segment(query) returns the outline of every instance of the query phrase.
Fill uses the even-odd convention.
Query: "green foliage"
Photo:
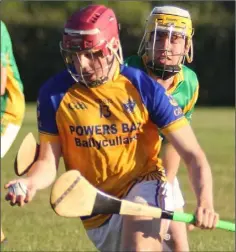
[[[39,25],[45,24],[48,26],[56,26],[63,22],[67,16],[79,8],[92,3],[95,4],[103,4],[112,7],[115,11],[120,22],[126,24],[137,27],[143,26],[146,18],[153,7],[163,5],[173,5],[188,9],[191,14],[195,26],[202,24],[210,24],[218,26],[228,26],[234,22],[234,3],[209,1],[203,2],[194,1],[189,2],[183,1],[161,1],[41,1],[19,1],[14,0],[10,1],[4,1],[1,3],[2,13],[2,19],[12,23],[27,23]]]
[[[28,1],[21,2],[12,0],[14,1],[4,1],[1,6],[3,10],[1,18],[5,21],[10,23],[32,25],[38,26],[42,25],[46,27],[61,27],[64,23],[67,17],[74,11],[79,8],[88,5],[89,1],[85,2],[81,1],[80,2],[72,1],[65,2],[61,1],[41,1],[43,2],[37,1],[32,1],[26,2]],[[11,15],[8,14],[11,13]]]
[[[174,5],[188,9],[191,14],[195,30],[195,34],[193,38],[194,44],[194,61],[190,66],[198,75],[200,86],[200,96],[198,104],[219,105],[233,105],[235,101],[234,89],[235,79],[234,75],[235,71],[235,2],[205,1],[207,2],[177,1],[70,1],[22,1],[11,0],[11,1],[2,1],[1,6],[2,13],[1,17],[6,23],[12,38],[16,60],[24,83],[25,89],[26,99],[35,102],[40,85],[51,75],[61,70],[64,66],[60,54],[58,45],[61,38],[63,26],[67,17],[79,8],[92,3],[100,4],[104,4],[113,8],[121,25],[121,31],[120,36],[124,54],[125,57],[136,54],[142,37],[144,32],[145,21],[149,13],[154,6],[167,5]],[[222,83],[227,83],[227,88],[222,88]]]

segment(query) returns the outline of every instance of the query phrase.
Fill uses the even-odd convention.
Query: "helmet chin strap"
[[[153,63],[152,61],[148,61],[146,65],[151,71],[154,75],[164,80],[166,80],[177,74],[181,69],[179,65],[166,65]]]
[[[88,82],[84,80],[80,80],[79,83],[88,88],[94,88],[99,86],[106,82],[107,82],[108,78],[107,76],[99,79],[93,80],[95,81],[90,81],[88,84]]]
[[[80,80],[79,78],[79,83],[87,87],[88,88],[94,88],[99,86],[103,84],[108,81],[108,76],[104,76],[100,78],[97,78],[97,79],[93,81],[89,81],[89,82],[84,79],[83,76]]]
[[[94,88],[99,86],[105,83],[109,80],[109,72],[110,72],[112,67],[114,63],[115,58],[116,58],[114,54],[110,62],[108,62],[108,64],[106,68],[109,68],[108,72],[106,76],[103,76],[99,78],[97,76],[96,80],[87,82],[83,77],[83,74],[81,73],[82,78],[79,80],[79,84],[80,83],[85,86],[89,88]]]
[[[110,62],[107,62],[107,68],[109,68],[107,75],[100,78],[98,78],[94,81],[89,82],[89,84],[84,80],[85,79],[81,80],[81,83],[86,86],[90,88],[93,88],[101,85],[109,81],[109,77],[108,77],[111,70],[115,62],[115,60],[116,58],[121,65],[123,62],[123,55],[122,48],[119,42],[118,51],[118,52],[114,49],[113,48],[111,45],[114,40],[112,40],[107,46],[113,54],[113,56]]]

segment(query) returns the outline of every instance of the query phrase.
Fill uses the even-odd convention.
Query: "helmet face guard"
[[[115,58],[114,54],[109,61],[109,55],[113,55],[110,53],[105,56],[101,50],[86,49],[81,51],[75,48],[67,49],[63,48],[62,42],[60,42],[60,48],[61,54],[68,71],[76,82],[80,83],[90,88],[98,86],[109,80],[108,79],[108,75]],[[91,62],[90,65],[91,66],[89,70],[86,70],[86,66],[81,58],[81,57],[85,57]],[[106,58],[106,65],[102,64],[102,58]],[[95,74],[95,78],[91,79],[89,78]]]
[[[165,14],[169,12],[171,14],[174,10],[167,7],[156,7],[151,13],[147,22],[144,35],[139,48],[138,54],[141,55],[144,51],[148,57],[147,67],[157,76],[164,80],[171,77],[180,71],[180,66],[186,58],[189,63],[192,61],[193,54],[192,45],[192,41],[193,31],[190,16],[186,15],[185,11],[181,9],[183,15],[187,17],[176,16],[178,15]],[[175,64],[168,64],[167,61],[173,59],[174,59]],[[186,48],[191,49],[191,56],[186,52]],[[173,45],[179,49],[172,51]],[[179,45],[184,42],[185,47]],[[172,7],[175,10],[180,8]],[[161,13],[164,11],[166,13]]]
[[[115,58],[121,63],[123,62],[122,52],[120,42],[116,51],[114,48],[114,43],[119,40],[118,26],[114,12],[110,9],[101,5],[91,5],[74,13],[68,20],[64,28],[63,39],[60,43],[60,51],[68,71],[74,80],[88,87],[95,87],[102,84],[108,80],[108,76]]]

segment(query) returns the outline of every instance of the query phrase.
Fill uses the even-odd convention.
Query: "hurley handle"
[[[195,216],[191,214],[178,212],[174,212],[173,219],[175,221],[183,222],[188,223],[195,223]],[[219,220],[216,226],[217,228],[224,229],[230,231],[235,232],[235,223],[230,222],[221,220]]]

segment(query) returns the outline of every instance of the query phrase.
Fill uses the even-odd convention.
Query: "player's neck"
[[[174,81],[174,76],[170,78],[166,80],[165,80],[158,78],[156,79],[158,83],[159,83],[167,90],[171,87]]]

